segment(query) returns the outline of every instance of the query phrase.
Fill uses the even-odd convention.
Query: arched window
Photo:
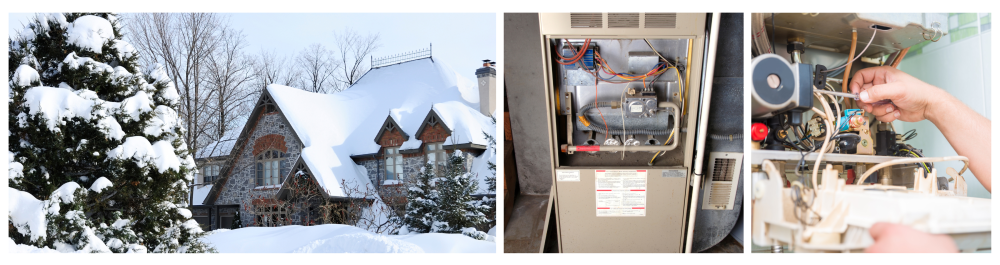
[[[286,158],[287,158],[287,154],[283,152],[271,149],[270,150],[266,150],[257,155],[256,160],[256,186],[264,186],[279,185],[283,181],[283,177],[287,175],[288,169]]]

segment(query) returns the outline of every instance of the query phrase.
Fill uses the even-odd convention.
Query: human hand
[[[935,109],[942,100],[954,98],[943,90],[920,80],[895,68],[887,66],[882,66],[863,69],[855,73],[850,83],[851,92],[859,95],[858,105],[867,112],[872,113],[879,121],[890,122],[897,119],[909,122],[915,122],[930,118],[936,113]],[[890,104],[882,100],[892,100]]]
[[[869,231],[875,242],[864,251],[870,253],[953,253],[958,252],[957,247],[952,239],[946,235],[934,235],[922,232],[903,225],[880,222],[873,224]]]

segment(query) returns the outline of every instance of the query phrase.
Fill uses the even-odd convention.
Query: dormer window
[[[397,180],[402,178],[404,174],[403,167],[403,161],[402,156],[399,152],[399,147],[384,147],[385,168],[386,172],[384,180]]]
[[[432,170],[437,174],[443,166],[447,162],[446,153],[443,147],[443,143],[439,142],[437,143],[429,143],[425,144],[426,148],[425,154],[426,156],[426,162],[432,166]]]
[[[409,139],[409,135],[405,133],[393,119],[391,116],[388,116],[374,139],[376,143],[383,147],[398,147],[402,144]]]

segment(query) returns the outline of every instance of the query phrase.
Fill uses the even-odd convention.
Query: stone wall
[[[403,157],[405,177],[408,178],[415,177],[419,173],[421,168],[425,166],[426,161],[427,160],[422,148],[420,153],[414,154],[408,154]],[[371,182],[377,186],[382,185],[376,181],[376,179],[380,172],[384,175],[383,169],[384,165],[384,161],[377,159],[367,159],[358,162],[358,164],[365,167]],[[465,158],[465,167],[471,170],[473,160],[477,154],[483,152],[479,150],[473,151],[474,150],[461,149]],[[451,155],[453,151],[446,152]]]
[[[239,155],[232,167],[228,172],[229,177],[220,192],[218,199],[214,204],[221,205],[236,204],[240,205],[240,216],[244,226],[254,226],[254,214],[247,209],[253,209],[252,204],[253,199],[274,198],[279,186],[256,187],[254,147],[260,146],[271,147],[287,150],[285,160],[285,164],[290,168],[298,159],[301,154],[302,145],[293,133],[290,125],[285,117],[277,112],[261,114],[255,123],[249,124],[253,129],[245,146],[237,146]],[[257,145],[257,140],[267,141]]]

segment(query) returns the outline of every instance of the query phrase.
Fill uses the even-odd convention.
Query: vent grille
[[[731,182],[727,183],[721,182],[715,182],[714,184],[713,182],[709,192],[708,204],[713,206],[717,208],[726,208],[730,201],[731,192],[733,184]]]
[[[677,16],[676,13],[645,13],[645,28],[676,28],[676,20]]]
[[[570,23],[572,28],[603,28],[603,22],[602,13],[570,13]]]
[[[712,175],[712,181],[732,181],[733,175],[733,171],[736,163],[736,159],[724,158],[717,158],[714,162],[713,170]]]
[[[608,13],[608,28],[638,28],[640,19],[639,18],[639,13]]]

